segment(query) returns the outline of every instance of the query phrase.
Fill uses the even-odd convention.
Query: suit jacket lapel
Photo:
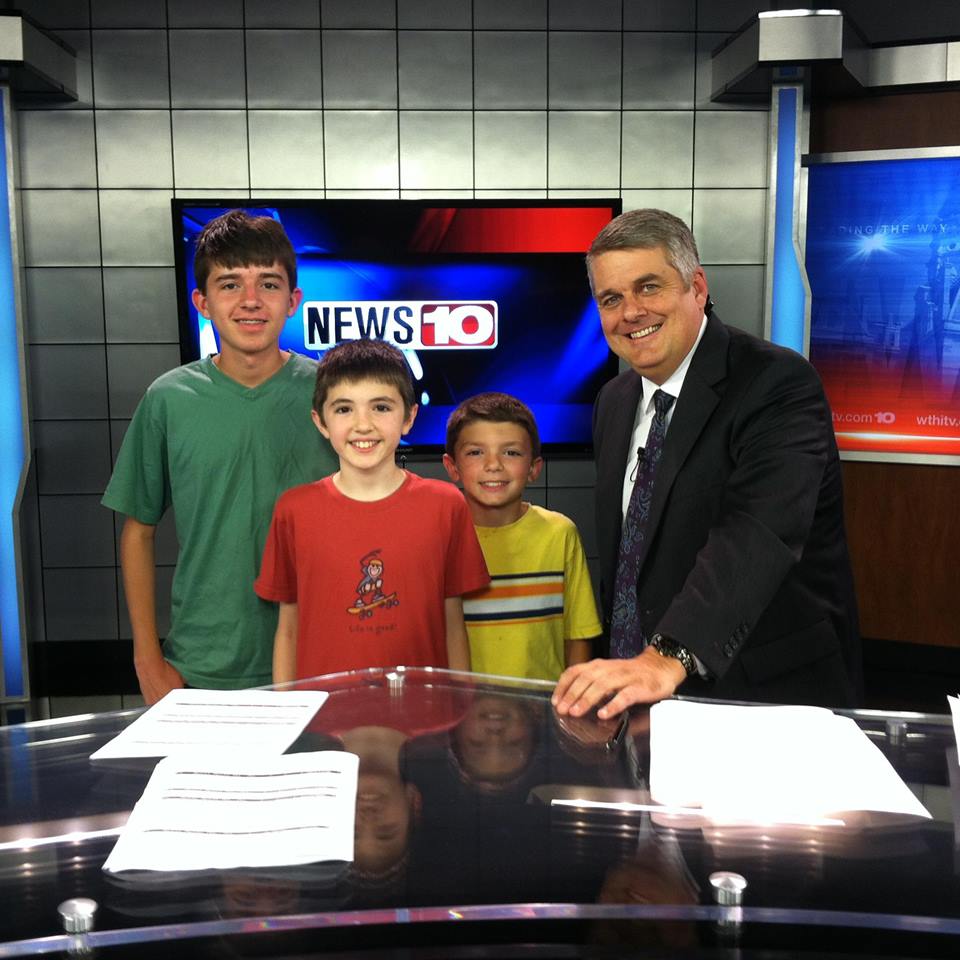
[[[661,520],[665,504],[678,474],[718,403],[720,398],[713,386],[726,377],[728,334],[722,323],[711,313],[703,337],[691,361],[664,442],[662,457],[656,473],[649,517],[644,540],[641,568]]]

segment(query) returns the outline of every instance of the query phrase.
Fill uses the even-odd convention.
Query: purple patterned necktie
[[[611,629],[611,653],[618,658],[628,658],[638,655],[647,644],[638,616],[637,595],[641,556],[650,509],[654,479],[661,456],[666,428],[666,416],[676,398],[658,389],[653,396],[655,411],[644,450],[638,462],[637,473],[622,530],[614,589]]]

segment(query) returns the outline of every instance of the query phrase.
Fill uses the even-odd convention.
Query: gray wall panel
[[[171,188],[173,184],[173,170],[170,116],[167,111],[145,110],[106,110],[98,112],[96,128],[97,166],[100,188]]]
[[[760,10],[775,8],[778,4],[765,0],[725,0],[719,3],[714,0],[697,0],[698,28],[703,31],[718,31],[731,32],[739,29]]]
[[[47,640],[51,642],[67,642],[79,640],[117,640],[118,633],[116,574],[112,567],[80,568],[48,569],[44,577],[45,618],[47,629]]]
[[[61,268],[30,268],[25,271],[25,292],[28,338],[30,343],[97,343],[102,341],[104,332],[102,277],[100,267]]]
[[[88,188],[98,186],[95,156],[93,112],[76,110],[63,117],[51,111],[21,111],[18,116],[19,124],[18,132],[23,158],[20,169],[20,185],[25,188]]]
[[[331,188],[361,190],[399,188],[398,153],[399,149],[397,115],[387,111],[341,111],[327,114],[325,121],[326,187]]]
[[[548,187],[575,189],[583,188],[612,189],[616,193],[620,180],[620,112],[584,112],[550,112],[548,120],[549,149],[548,166]]]
[[[106,267],[103,271],[104,306],[107,341],[111,343],[179,343],[179,333],[174,270],[170,268],[128,267]]]
[[[320,29],[320,0],[244,0],[245,24],[246,28],[297,28]]]
[[[696,70],[696,56],[695,35],[691,33],[626,33],[623,39],[624,76],[623,81],[623,109],[691,109],[694,103]]]
[[[94,96],[97,108],[165,108],[170,106],[169,68],[166,30],[94,30],[92,44]]]
[[[499,111],[495,112],[476,112],[475,117],[475,172],[477,189],[546,187],[547,133],[547,118],[545,112],[520,111]]]
[[[621,193],[623,211],[651,207],[665,210],[677,216],[689,224],[692,222],[693,196],[693,189],[640,189],[636,190],[624,189]]]
[[[764,267],[760,265],[712,265],[708,263],[704,266],[710,293],[716,305],[718,316],[725,322],[741,328],[759,337],[763,337],[763,311]]]
[[[549,0],[549,25],[552,30],[600,30],[619,31],[621,24],[621,0],[593,0],[589,3],[585,3],[580,0]]]
[[[474,34],[474,77],[475,105],[477,109],[544,109],[547,104],[547,35],[543,33],[509,32],[478,32]]]
[[[247,32],[247,95],[249,108],[320,108],[323,103],[323,91],[321,61],[321,34],[319,30],[259,30]]]
[[[169,33],[170,59],[170,83],[171,103],[174,108],[231,108],[244,107],[246,102],[244,86],[244,39],[242,30],[176,30]]]
[[[100,505],[98,495],[52,495],[40,497],[40,519],[45,568],[84,567],[113,567],[116,561],[111,516]]]
[[[206,27],[241,27],[243,23],[243,0],[205,0],[199,3],[194,0],[167,0],[169,23],[171,27],[201,28]]]
[[[767,183],[768,151],[768,114],[764,112],[698,111],[696,115],[696,126],[694,151],[695,161],[694,175],[697,187],[765,187]]]
[[[624,0],[623,26],[626,31],[652,30],[657,31],[693,31],[697,28],[696,9],[696,0]]]
[[[105,420],[48,420],[35,422],[32,439],[37,460],[38,489],[40,494],[77,493],[102,493],[108,482],[111,470],[111,456],[109,423]]]
[[[399,64],[399,108],[450,108],[469,109],[473,102],[472,35],[469,31],[432,31],[419,30],[400,32],[398,40]]]
[[[766,192],[762,190],[694,190],[693,227],[702,261],[706,263],[757,264],[763,261],[765,245],[765,210]]]
[[[103,345],[38,345],[30,348],[30,372],[31,394],[33,403],[31,413],[35,419],[102,419],[108,414],[106,367]]]
[[[251,188],[261,190],[273,188],[322,189],[324,185],[324,157],[323,140],[324,120],[322,111],[302,110],[291,111],[251,111],[247,113],[250,144],[250,176]]]
[[[549,105],[551,109],[567,109],[578,110],[619,108],[621,101],[621,38],[619,33],[582,32],[572,33],[557,32],[549,34]]]
[[[472,0],[397,0],[397,26],[401,29],[428,29],[432,28],[461,29],[471,28]]]
[[[324,106],[328,109],[349,109],[396,108],[398,99],[397,82],[397,41],[394,32],[349,30],[341,31],[324,30],[322,36],[324,83]]]
[[[31,16],[44,27],[52,29],[67,28],[86,28],[90,26],[89,5],[81,0],[18,0],[16,8]]]
[[[24,254],[25,266],[94,266],[100,263],[99,229],[96,191],[41,190],[37,191],[23,190],[21,194]]]
[[[156,266],[173,265],[173,243],[170,216],[170,192],[165,190],[100,190],[100,208],[103,254],[103,265],[108,266],[126,266],[135,265]]]
[[[400,111],[400,172],[402,189],[465,189],[473,186],[472,157],[472,114],[466,111],[454,112],[432,111]]]
[[[177,189],[193,188],[247,189],[249,185],[249,157],[247,143],[247,121],[244,111],[214,111],[210,110],[174,111],[172,115],[174,180]]]
[[[544,30],[547,26],[547,0],[474,0],[474,27],[478,30],[514,30],[521,29]]]
[[[561,487],[578,487],[592,490],[596,480],[596,468],[593,459],[574,460],[556,459],[547,463],[545,472],[547,485]]]
[[[676,188],[693,186],[693,156],[692,152],[694,131],[693,113],[685,111],[644,111],[623,113],[623,146],[622,185],[629,188]]]
[[[393,28],[397,26],[396,13],[396,0],[366,0],[361,4],[353,0],[320,0],[321,8],[321,20],[323,28]]]
[[[167,26],[166,7],[166,0],[138,0],[134,4],[128,0],[90,0],[90,21],[93,28],[142,28],[163,27]]]

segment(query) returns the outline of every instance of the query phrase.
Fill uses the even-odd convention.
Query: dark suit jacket
[[[682,643],[704,663],[712,680],[689,679],[678,692],[740,700],[846,705],[859,703],[862,680],[855,597],[844,529],[840,467],[829,407],[816,372],[802,356],[722,324],[713,314],[689,366],[669,427],[654,487],[638,590],[641,623],[648,637],[658,631]],[[605,632],[608,636],[621,524],[621,493],[630,437],[642,386],[641,376],[629,370],[603,386],[595,404],[593,430],[597,471],[597,524]]]

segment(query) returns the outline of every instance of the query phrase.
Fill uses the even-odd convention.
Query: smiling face
[[[419,792],[411,785],[406,784],[395,774],[361,771],[358,777],[355,824],[355,866],[366,871],[381,873],[399,861],[408,847],[413,824],[420,802]]]
[[[485,526],[505,525],[519,519],[523,512],[522,497],[527,483],[535,481],[542,469],[542,459],[532,457],[531,439],[526,429],[518,423],[477,420],[467,424],[460,431],[453,457],[444,455],[444,465],[451,479],[461,484],[476,523]]]
[[[637,373],[661,385],[678,367],[695,342],[700,329],[707,297],[707,283],[702,269],[697,268],[688,287],[676,269],[668,264],[661,247],[612,250],[596,256],[591,263],[591,281],[604,335],[612,351],[626,362]]]
[[[492,694],[477,696],[461,722],[453,732],[463,769],[472,778],[481,782],[498,783],[514,778],[527,767],[533,755],[535,744],[533,719],[520,703],[513,699]]]
[[[222,367],[259,358],[266,354],[278,353],[278,341],[286,321],[298,309],[303,293],[299,288],[291,290],[286,270],[277,262],[269,266],[227,267],[217,263],[212,267],[204,290],[194,290],[192,299],[195,307],[203,316],[211,320],[219,336]]]
[[[330,442],[340,459],[341,473],[372,480],[395,471],[394,454],[402,436],[407,434],[412,427],[417,409],[416,405],[406,415],[403,401],[396,387],[378,380],[365,379],[357,381],[342,381],[332,384],[327,391],[320,414],[312,413],[317,428]]]

